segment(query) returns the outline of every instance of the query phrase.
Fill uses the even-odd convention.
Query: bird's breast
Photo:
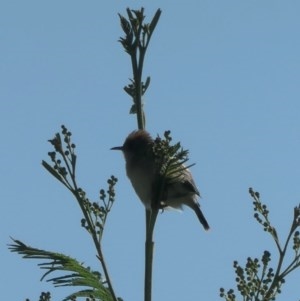
[[[151,208],[151,195],[152,181],[151,174],[150,174],[141,168],[137,167],[138,168],[128,168],[128,166],[126,166],[127,175],[130,180],[135,191],[138,196],[145,206],[147,209]]]

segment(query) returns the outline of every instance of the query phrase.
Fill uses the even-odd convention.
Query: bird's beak
[[[110,149],[112,150],[119,150],[123,151],[123,146],[117,146],[119,147],[114,147]]]

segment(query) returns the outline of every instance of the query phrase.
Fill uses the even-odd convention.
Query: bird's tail
[[[209,230],[210,229],[209,225],[200,208],[200,206],[198,202],[195,202],[193,208],[200,222],[203,226],[205,230]]]

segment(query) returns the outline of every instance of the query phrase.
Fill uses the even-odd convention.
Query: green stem
[[[159,210],[146,210],[146,232],[145,253],[145,273],[144,294],[144,300],[147,301],[151,301],[152,297],[152,273],[153,263],[154,243],[153,238],[155,222],[157,217],[158,211]]]
[[[278,239],[275,239],[275,242],[278,248],[279,252],[279,259],[277,268],[275,274],[274,279],[266,295],[269,299],[273,294],[273,290],[277,287],[279,283],[287,274],[288,269],[290,266],[282,273],[281,274],[281,270],[288,246],[293,233],[294,228],[293,227],[294,222],[293,221],[289,234],[287,238],[283,249],[281,249],[279,243]]]
[[[144,118],[144,116],[142,104],[142,69],[143,65],[140,61],[140,63],[137,69],[134,73],[134,79],[136,86],[135,93],[136,91],[135,99],[136,103],[137,115],[138,128],[141,129],[145,129]]]

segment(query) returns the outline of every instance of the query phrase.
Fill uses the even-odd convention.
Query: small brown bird
[[[126,163],[126,170],[128,178],[129,178],[136,193],[147,209],[151,210],[151,204],[153,193],[153,186],[158,176],[153,153],[153,147],[154,141],[149,134],[149,133],[144,130],[138,130],[131,133],[126,139],[123,146],[110,148],[113,150],[121,150],[124,155]],[[188,169],[183,168],[180,175],[176,181],[164,185],[164,190],[162,194],[166,198],[161,203],[163,207],[182,208],[182,204],[192,208],[206,231],[210,228],[200,208],[200,204],[197,200],[200,194],[194,182],[192,175]]]

